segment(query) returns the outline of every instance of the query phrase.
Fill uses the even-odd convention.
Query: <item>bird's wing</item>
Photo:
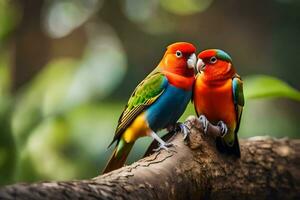
[[[233,96],[236,113],[237,120],[237,124],[235,130],[236,134],[237,133],[239,129],[240,123],[241,118],[244,104],[243,84],[243,82],[238,74],[237,74],[233,77],[232,82]]]
[[[154,72],[150,74],[136,87],[122,113],[119,119],[117,128],[116,129],[114,138],[112,142],[109,146],[121,137],[122,133],[124,132],[137,116],[156,101],[164,91],[167,85],[167,80],[164,74],[158,71],[154,71]]]

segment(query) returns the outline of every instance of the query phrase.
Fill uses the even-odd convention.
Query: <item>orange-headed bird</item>
[[[150,136],[160,143],[160,148],[166,149],[170,144],[164,142],[156,133],[157,131],[174,126],[185,110],[192,96],[192,88],[195,80],[194,69],[196,65],[197,58],[195,54],[196,49],[192,44],[184,42],[179,42],[168,46],[166,51],[162,59],[158,65],[136,88],[129,99],[125,108],[119,119],[118,125],[116,129],[114,138],[111,144],[117,142],[115,149],[103,173],[106,173],[123,166],[130,151],[134,143],[139,137],[146,136]],[[180,127],[185,136],[187,133],[187,128],[182,123]]]
[[[201,52],[198,56],[197,66],[198,75],[197,75],[193,93],[194,106],[197,114],[201,122],[203,123],[205,132],[207,131],[208,121],[219,126],[221,130],[221,136],[216,138],[216,144],[219,151],[235,155],[240,157],[240,151],[238,138],[237,134],[239,129],[244,103],[243,86],[243,82],[233,66],[231,57],[224,51],[217,49],[210,49]]]

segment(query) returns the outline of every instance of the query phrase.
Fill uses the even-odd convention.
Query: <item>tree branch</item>
[[[219,130],[210,124],[209,135],[204,135],[201,126],[195,117],[190,117],[186,123],[191,131],[188,142],[183,142],[182,134],[176,134],[172,139],[173,146],[168,152],[164,150],[146,157],[131,165],[101,176],[89,180],[56,182],[46,182],[30,184],[18,184],[4,187],[0,189],[0,199],[123,199],[300,199],[300,169],[300,140],[276,139],[269,138],[241,140],[241,159],[219,153],[215,148],[214,139],[211,135],[217,135]]]

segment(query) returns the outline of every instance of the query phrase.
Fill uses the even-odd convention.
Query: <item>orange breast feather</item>
[[[214,124],[221,120],[225,122],[229,127],[229,128],[234,129],[236,125],[236,116],[233,98],[232,85],[232,78],[221,82],[210,84],[206,83],[202,75],[199,75],[196,81],[194,91],[194,100],[195,108],[198,114],[199,115],[204,114],[210,122],[214,123]]]

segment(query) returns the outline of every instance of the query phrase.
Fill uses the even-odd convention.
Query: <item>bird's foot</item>
[[[165,143],[160,143],[159,147],[152,150],[156,152],[161,150],[162,149],[163,149],[169,152],[169,148],[167,148],[173,146],[173,144],[171,143],[167,143],[163,142]]]
[[[228,131],[228,127],[227,126],[223,121],[219,121],[217,124],[217,125],[219,128],[221,132],[221,136],[223,137]]]
[[[205,115],[200,115],[199,117],[199,121],[202,123],[203,129],[204,134],[207,134],[209,122],[206,117]]]
[[[171,143],[167,143],[160,138],[155,132],[151,132],[151,137],[159,143],[159,147],[153,150],[154,151],[158,151],[162,149],[164,149],[168,151],[168,147],[170,147],[174,145]]]
[[[190,134],[190,130],[189,129],[184,123],[179,122],[176,124],[179,130],[177,131],[180,131],[183,135],[184,142],[186,140],[188,135]]]

